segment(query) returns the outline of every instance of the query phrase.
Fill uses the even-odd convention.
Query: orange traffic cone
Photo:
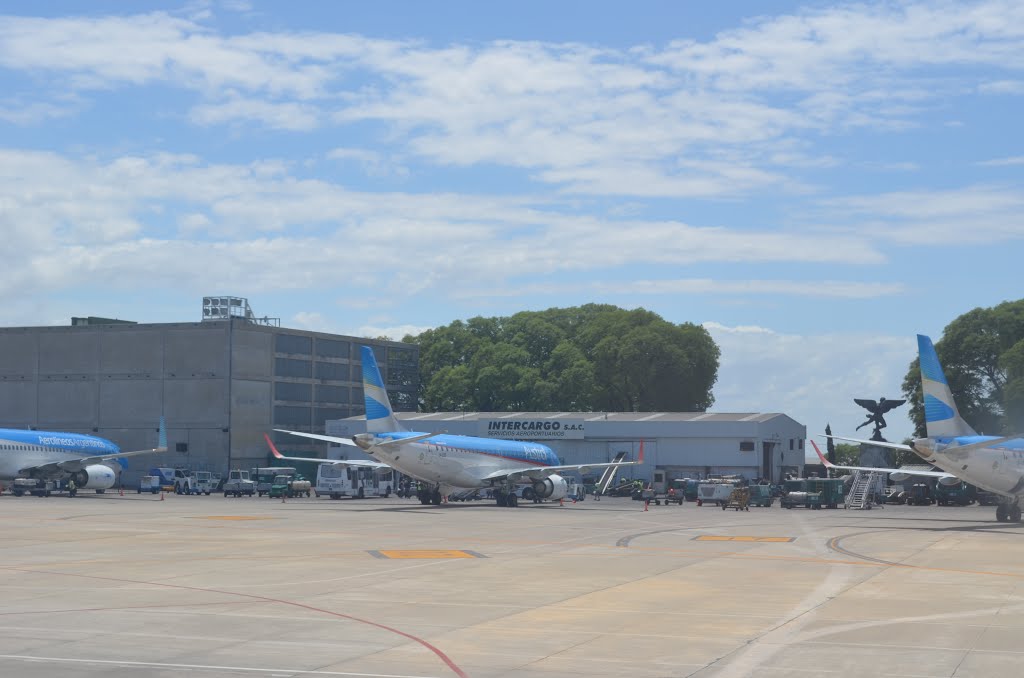
[[[124,492],[123,487],[121,488],[119,488],[119,496],[124,496]]]
[[[649,509],[649,500],[644,502],[644,511],[648,511]]]
[[[163,490],[162,492],[161,490],[160,501],[164,501],[165,499]]]
[[[559,501],[560,506],[564,506],[564,498],[560,498]]]

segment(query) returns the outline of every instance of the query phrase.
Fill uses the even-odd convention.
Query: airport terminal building
[[[806,426],[781,413],[683,413],[669,412],[647,413],[552,413],[548,412],[482,413],[449,412],[428,414],[405,412],[396,415],[408,430],[541,442],[551,447],[565,464],[612,461],[620,451],[627,452],[627,459],[636,459],[641,439],[645,448],[644,465],[625,467],[620,475],[650,480],[662,471],[669,477],[705,477],[710,474],[739,474],[751,479],[766,478],[778,483],[786,473],[803,473]],[[355,417],[327,422],[328,435],[349,436],[365,431],[365,418]],[[351,447],[331,446],[329,453],[333,458],[365,458]]]
[[[132,484],[152,466],[179,466],[219,472],[265,465],[269,451],[263,436],[277,427],[323,434],[327,420],[357,416],[364,412],[359,345],[372,345],[395,409],[414,410],[418,388],[418,347],[407,344],[282,328],[271,319],[254,317],[245,300],[237,297],[205,297],[201,322],[144,324],[93,318],[76,318],[70,326],[0,328],[0,427],[79,432],[105,437],[126,450],[154,448],[159,418],[166,417],[169,450],[166,454],[129,460],[122,481]],[[283,453],[326,456],[326,445],[277,433],[275,439]]]

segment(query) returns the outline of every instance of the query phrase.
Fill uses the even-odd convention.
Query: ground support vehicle
[[[700,483],[698,490],[698,506],[702,506],[709,503],[713,505],[720,506],[728,502],[731,493],[735,486],[734,484],[709,481]]]
[[[254,470],[252,474],[256,482],[256,491],[258,496],[261,497],[265,494],[269,494],[277,476],[279,475],[294,476],[297,470],[293,467],[261,467]]]
[[[190,469],[185,469],[179,468],[174,470],[174,490],[175,494],[182,494],[187,495],[196,494],[200,494],[196,477]]]
[[[155,467],[150,469],[149,474],[150,475],[159,477],[160,489],[164,491],[169,492],[174,490],[174,475],[175,471],[173,468],[165,467]]]
[[[772,507],[775,498],[772,494],[770,486],[757,484],[749,486],[750,492],[750,504],[759,507]]]
[[[216,488],[216,483],[211,472],[200,471],[195,473],[194,480],[195,478],[194,486],[196,494],[210,495]]]
[[[927,483],[915,483],[906,494],[906,505],[922,505],[929,506],[934,503],[931,494],[931,489]]]
[[[147,492],[155,494],[161,490],[161,482],[159,477],[154,475],[146,475],[141,478],[137,489],[137,493]]]
[[[976,494],[977,501],[980,506],[995,506],[999,505],[1000,501],[999,495],[985,490],[977,489]]]
[[[668,505],[674,503],[682,506],[686,500],[686,497],[683,488],[676,485],[676,481],[672,481],[664,498],[665,505]]]
[[[732,508],[738,511],[742,510],[749,511],[750,495],[750,491],[748,487],[735,487],[731,492],[727,503],[722,505],[722,511],[728,508]]]
[[[822,509],[822,500],[821,493],[801,491],[792,491],[782,496],[780,504],[783,508],[790,509],[797,507],[803,507],[808,509],[817,510]]]
[[[250,479],[248,471],[236,469],[230,471],[222,489],[225,497],[231,496],[238,497],[243,495],[251,497],[256,492],[256,483]]]
[[[820,493],[822,506],[831,509],[836,509],[841,504],[845,505],[844,498],[844,492],[845,484],[843,479],[814,478],[810,478],[805,481],[806,491],[812,493]]]
[[[975,503],[973,488],[974,487],[964,482],[962,482],[957,485],[950,486],[938,483],[936,487],[936,498],[938,506],[946,506],[950,505],[965,506]]]

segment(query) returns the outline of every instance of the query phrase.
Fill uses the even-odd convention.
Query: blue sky
[[[400,335],[463,318],[594,302],[652,309],[672,321],[705,323],[723,350],[716,411],[784,411],[818,432],[828,420],[836,431],[851,431],[862,419],[852,397],[896,397],[919,331],[938,338],[944,325],[966,310],[1024,296],[1018,265],[1024,238],[1024,7],[1019,2],[842,4],[836,3],[521,2],[494,8],[468,2],[287,3],[233,1],[186,3],[6,3],[0,29],[0,214],[6,266],[0,289],[8,325],[66,324],[71,315],[106,315],[150,322],[197,320],[202,294],[247,295],[258,313],[282,317],[284,325],[362,335]],[[910,425],[898,411],[890,417],[891,439],[908,434]]]

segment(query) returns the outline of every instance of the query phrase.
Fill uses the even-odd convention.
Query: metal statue
[[[854,399],[855,403],[868,410],[870,414],[865,422],[858,426],[857,430],[869,424],[874,424],[874,430],[872,436],[872,440],[884,440],[881,434],[881,429],[887,426],[883,415],[888,412],[904,404],[906,400],[888,400],[883,397],[876,401],[868,399]]]

